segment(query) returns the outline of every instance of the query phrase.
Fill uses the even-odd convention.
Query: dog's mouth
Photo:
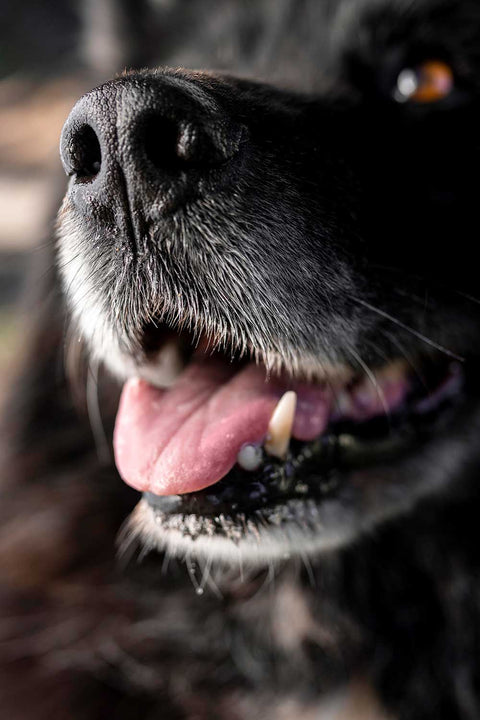
[[[126,482],[144,493],[144,499],[158,522],[194,539],[202,535],[225,534],[231,539],[240,538],[251,516],[272,525],[289,522],[291,503],[319,504],[340,489],[353,469],[392,464],[427,440],[462,395],[464,376],[461,365],[441,356],[417,358],[414,365],[398,359],[359,374],[344,368],[328,372],[322,381],[308,382],[288,374],[270,375],[263,364],[247,359],[239,360],[211,350],[208,342],[192,343],[186,358],[181,359],[179,349],[186,347],[185,336],[169,336],[149,363],[147,375],[158,384],[161,374],[151,370],[162,366],[170,386],[160,388],[141,378],[131,378],[124,386],[116,424],[114,443],[117,467]]]

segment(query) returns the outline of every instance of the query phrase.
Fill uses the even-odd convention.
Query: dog
[[[480,561],[477,538],[480,401],[476,372],[480,341],[475,241],[479,228],[476,192],[480,106],[480,11],[474,0],[352,0],[227,3],[221,9],[201,0],[183,11],[175,4],[157,11],[173,14],[169,64],[153,70],[128,71],[86,93],[72,109],[61,135],[61,159],[69,179],[51,248],[37,272],[24,360],[7,413],[1,549],[5,627],[1,653],[3,713],[9,718],[199,718],[341,718],[480,718],[477,658],[480,642]]]

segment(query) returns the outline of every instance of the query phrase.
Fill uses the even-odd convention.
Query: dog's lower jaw
[[[130,544],[139,543],[148,550],[166,552],[173,557],[194,559],[202,564],[214,563],[237,568],[262,568],[266,566],[281,565],[292,557],[307,557],[331,550],[351,540],[356,534],[356,528],[339,527],[320,534],[318,529],[322,526],[318,510],[314,503],[292,503],[287,506],[281,506],[270,514],[270,526],[262,519],[261,514],[241,521],[220,515],[213,520],[194,515],[184,515],[166,514],[145,497],[137,505],[120,537],[120,552],[128,551]],[[275,520],[271,519],[271,515],[276,515]]]
[[[125,553],[138,544],[146,549],[164,552],[173,557],[194,559],[203,567],[212,563],[233,567],[263,568],[270,565],[281,567],[292,558],[318,558],[356,542],[389,521],[408,516],[417,505],[454,487],[459,469],[457,460],[466,437],[461,431],[457,437],[440,436],[430,442],[421,454],[399,463],[354,471],[339,485],[333,484],[321,502],[313,500],[291,500],[265,511],[258,511],[247,516],[236,512],[231,516],[227,513],[206,517],[184,509],[180,498],[143,498],[128,521],[119,541],[121,552]],[[472,424],[471,437],[475,438],[477,421]]]

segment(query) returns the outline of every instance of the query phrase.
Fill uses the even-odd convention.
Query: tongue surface
[[[162,495],[167,495],[193,492],[216,483],[234,466],[240,448],[246,443],[262,442],[266,435],[271,415],[285,389],[279,381],[265,383],[265,370],[251,363],[239,371],[224,363],[210,358],[193,360],[173,386],[167,390],[158,389],[137,378],[127,381],[123,390],[115,428],[114,443],[116,464],[123,479],[136,489]]]

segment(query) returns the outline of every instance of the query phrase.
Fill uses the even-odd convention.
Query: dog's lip
[[[115,434],[115,446],[117,465],[123,478],[137,489],[157,495],[191,494],[217,483],[230,472],[245,444],[259,448],[264,444],[269,427],[269,419],[285,390],[298,391],[300,402],[293,429],[293,437],[303,441],[310,441],[321,435],[330,422],[349,421],[359,424],[376,416],[388,415],[404,402],[411,389],[411,380],[406,362],[396,359],[368,376],[345,382],[343,367],[337,378],[330,376],[331,387],[324,385],[322,389],[310,383],[301,383],[285,376],[267,384],[262,369],[251,362],[238,366],[228,364],[224,356],[222,365],[218,365],[218,356],[211,357],[210,347],[200,344],[179,381],[169,390],[159,390],[138,379],[129,380],[124,389]],[[178,408],[179,403],[187,407],[187,411]],[[320,405],[322,423],[318,423]]]

